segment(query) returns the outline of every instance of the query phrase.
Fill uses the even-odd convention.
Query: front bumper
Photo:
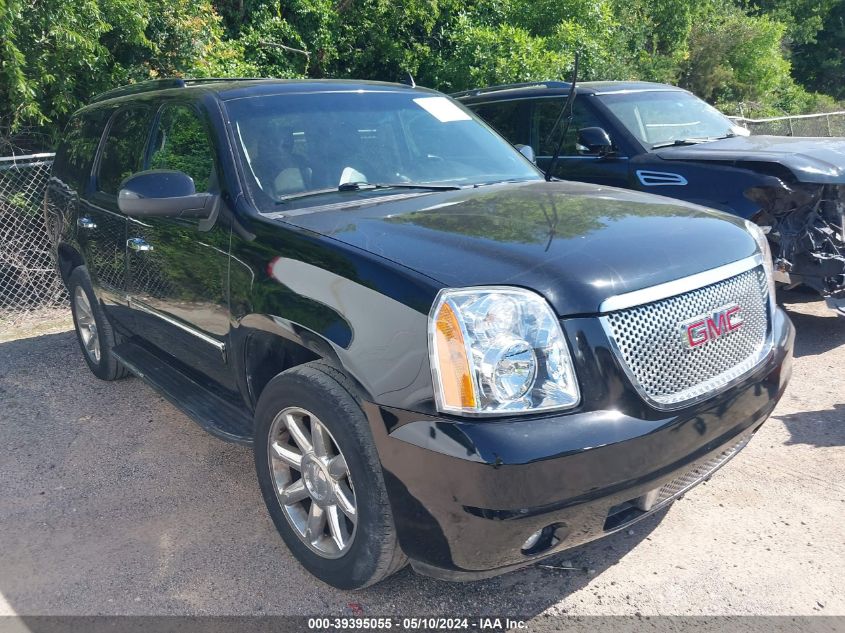
[[[573,319],[564,324],[569,341],[575,341],[575,355],[582,386],[582,404],[577,410],[563,414],[483,421],[431,416],[369,404],[365,406],[379,451],[401,546],[419,572],[446,579],[465,580],[495,575],[614,532],[659,509],[710,474],[735,454],[772,412],[790,378],[794,328],[780,308],[773,319],[774,347],[770,356],[742,381],[711,399],[675,412],[657,411],[641,401],[607,347],[607,340],[595,319]],[[526,554],[520,549],[529,536],[542,528],[541,543]],[[664,492],[657,504],[647,493],[663,488]]]

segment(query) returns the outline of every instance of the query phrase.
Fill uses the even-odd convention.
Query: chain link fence
[[[845,111],[827,113],[778,117],[759,119],[753,119],[742,117],[729,117],[737,123],[747,128],[755,135],[768,135],[806,137],[845,137]]]
[[[51,245],[42,211],[43,198],[54,154],[34,154],[26,156],[0,157],[0,333],[13,328],[28,317],[41,316],[46,311],[64,308],[67,301],[66,293],[56,271]]]

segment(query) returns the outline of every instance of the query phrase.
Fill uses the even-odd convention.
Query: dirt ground
[[[6,315],[0,315],[0,343],[25,338],[32,338],[40,335],[64,332],[73,327],[69,306],[45,308],[21,313],[10,313]]]
[[[778,409],[746,450],[715,476],[668,509],[627,531],[573,550],[537,566],[485,581],[457,585],[419,577],[408,569],[370,589],[354,593],[337,591],[311,578],[288,553],[269,520],[257,489],[250,450],[215,440],[136,378],[113,383],[98,382],[87,370],[72,332],[38,328],[18,331],[0,344],[0,535],[0,614],[351,614],[350,603],[358,603],[367,615],[505,614],[538,620],[551,614],[736,614],[845,615],[845,318],[832,316],[811,295],[791,294],[784,297],[798,333],[793,381]]]

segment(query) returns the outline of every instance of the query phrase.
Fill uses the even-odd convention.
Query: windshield
[[[232,100],[226,103],[246,172],[253,181],[251,188],[260,206],[281,204],[296,199],[298,204],[322,204],[305,198],[333,192],[350,196],[355,191],[373,190],[350,186],[354,184],[469,186],[509,180],[540,179],[539,172],[516,150],[473,115],[447,97],[411,91],[383,92],[351,92],[297,94],[251,97]]]
[[[697,142],[722,138],[729,136],[747,134],[746,130],[736,125],[716,109],[692,94],[680,91],[647,91],[639,92],[599,95],[601,100],[632,134],[647,146],[670,145],[674,143]]]

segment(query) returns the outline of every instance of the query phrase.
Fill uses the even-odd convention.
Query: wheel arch
[[[364,391],[359,382],[347,371],[330,342],[318,334],[294,324],[282,324],[280,319],[264,315],[252,315],[244,318],[233,332],[233,347],[237,350],[233,358],[238,373],[242,391],[248,399],[250,406],[254,408],[267,384],[276,376],[285,371],[315,361],[320,360],[333,367],[349,379],[358,391],[358,395],[363,395]]]

